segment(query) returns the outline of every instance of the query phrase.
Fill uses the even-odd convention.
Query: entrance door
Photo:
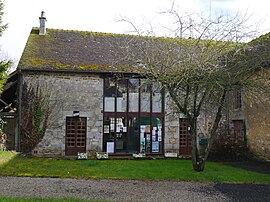
[[[129,129],[128,146],[128,152],[131,153],[138,152],[140,151],[140,147],[138,127],[138,118],[136,117],[129,117]]]
[[[72,156],[77,155],[78,152],[86,152],[86,118],[84,117],[67,117],[66,120],[66,155],[68,155]]]
[[[182,155],[191,155],[192,148],[191,143],[191,137],[188,130],[189,128],[187,119],[180,119],[179,128],[179,145],[180,143],[179,150],[179,154]]]

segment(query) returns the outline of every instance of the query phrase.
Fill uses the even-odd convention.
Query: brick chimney
[[[46,21],[45,13],[43,10],[41,13],[41,17],[39,17],[40,22],[39,35],[45,35],[46,33],[46,29],[45,25]]]

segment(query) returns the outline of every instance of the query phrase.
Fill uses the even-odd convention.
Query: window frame
[[[146,78],[136,77],[129,77],[109,76],[108,75],[104,77],[104,82],[103,105],[103,119],[105,119],[105,117],[114,117],[115,119],[118,117],[124,117],[128,120],[132,117],[137,117],[139,122],[138,126],[140,130],[141,120],[141,119],[146,117],[150,118],[151,134],[151,141],[150,145],[151,147],[150,154],[164,154],[164,148],[165,140],[164,135],[165,129],[164,127],[165,123],[165,118],[164,113],[165,109],[164,104],[165,106],[165,94],[163,90],[160,91],[161,95],[160,105],[161,107],[160,112],[153,112],[153,91],[151,86],[150,91],[150,98],[149,102],[150,106],[149,112],[142,112],[141,109],[141,100],[142,98],[141,93],[142,95],[141,84],[142,80],[140,79],[144,79]],[[116,91],[115,102],[114,100],[115,107],[114,112],[111,112],[105,111],[105,94],[106,96],[105,87],[106,79],[114,79],[115,81]],[[160,118],[162,127],[162,144],[161,148],[159,152],[152,152],[152,128],[153,130],[152,119],[154,118]],[[126,111],[124,112],[118,112],[117,107],[117,94],[118,80],[127,80],[126,90],[127,94],[126,105]],[[130,86],[129,79],[138,79],[139,81],[138,94],[138,111],[134,112],[133,111],[131,112],[129,108],[130,102],[130,95],[129,97],[130,90]],[[129,127],[127,123],[127,131],[126,152],[124,153],[129,153],[128,143],[129,141]],[[103,151],[106,151],[106,147],[105,149],[106,144],[103,139]],[[116,154],[116,141],[114,141],[114,154]],[[116,139],[116,129],[114,132],[114,139]],[[140,137],[139,139],[139,145],[140,143]],[[103,134],[104,136],[104,132],[103,130]],[[104,131],[104,126],[103,129]]]

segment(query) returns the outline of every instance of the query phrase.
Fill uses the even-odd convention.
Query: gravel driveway
[[[254,185],[224,184],[202,183],[171,181],[153,181],[149,180],[145,181],[131,180],[111,180],[103,179],[99,180],[87,179],[71,179],[49,178],[12,177],[0,176],[0,195],[4,196],[23,197],[52,198],[71,198],[94,199],[98,199],[112,201],[178,201],[260,201],[270,201],[270,185]]]

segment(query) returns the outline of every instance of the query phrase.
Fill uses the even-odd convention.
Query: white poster
[[[123,132],[127,132],[127,127],[123,127]]]
[[[158,140],[159,142],[162,141],[162,131],[160,129],[158,132]]]
[[[152,134],[155,135],[156,134],[156,130],[152,130]]]
[[[114,132],[114,124],[110,124],[110,128],[111,132]]]
[[[145,125],[141,125],[140,128],[140,132],[143,133],[145,132]]]
[[[159,152],[159,142],[155,141],[153,141],[152,144],[152,152]]]
[[[114,142],[107,142],[107,152],[110,153],[114,153]]]
[[[104,125],[104,133],[110,133],[110,129],[109,125]]]
[[[142,138],[141,141],[141,145],[145,145],[145,138]]]
[[[120,132],[120,127],[116,127],[116,132]]]

